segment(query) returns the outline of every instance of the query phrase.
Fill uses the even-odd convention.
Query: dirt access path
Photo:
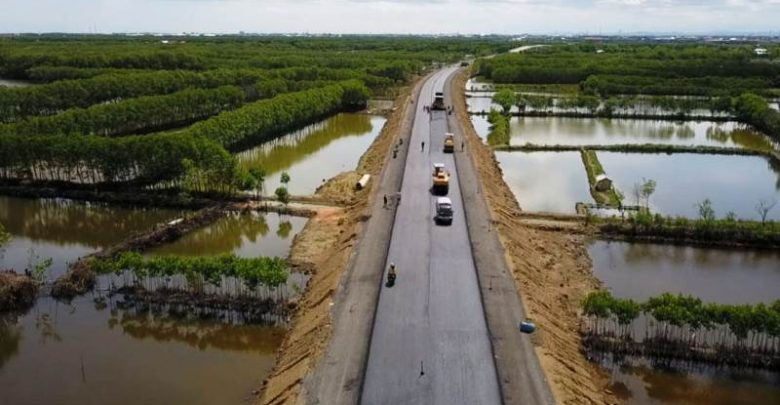
[[[356,243],[371,244],[377,250],[382,250],[382,240],[365,241],[366,225],[386,229],[388,235],[395,209],[383,209],[382,194],[391,194],[400,187],[400,179],[408,141],[400,146],[398,157],[393,160],[391,150],[401,137],[407,137],[411,130],[410,100],[416,99],[421,80],[417,80],[412,87],[405,89],[395,101],[393,109],[380,134],[362,157],[355,171],[343,173],[331,179],[317,191],[317,195],[345,205],[344,209],[336,208],[321,211],[308,222],[293,244],[290,260],[296,267],[308,269],[312,276],[299,302],[289,330],[277,354],[276,366],[264,383],[261,394],[255,402],[259,404],[288,404],[313,402],[311,396],[319,390],[304,387],[304,379],[320,364],[324,363],[322,358],[331,340],[335,314],[344,313],[347,320],[366,315],[366,311],[373,311],[375,305],[362,308],[344,310],[341,298],[351,290],[367,289],[379,284],[362,273],[371,267],[358,264],[354,253]],[[354,191],[355,180],[365,173],[373,175],[368,188],[358,192]],[[316,377],[308,377],[306,387],[319,383]],[[360,336],[361,331],[354,331],[353,335]],[[385,260],[383,255],[374,259]]]
[[[560,232],[549,232],[531,228],[524,221],[517,200],[503,179],[502,172],[493,152],[476,134],[467,111],[465,96],[465,86],[469,72],[463,69],[451,83],[449,91],[452,96],[457,118],[460,123],[472,163],[477,169],[482,191],[490,209],[490,224],[498,232],[507,263],[514,277],[514,281],[528,315],[540,327],[532,340],[543,370],[546,375],[557,404],[607,404],[618,402],[606,388],[608,379],[596,366],[588,362],[581,350],[579,331],[579,312],[580,302],[586,292],[598,288],[599,284],[591,272],[591,265],[582,236]]]

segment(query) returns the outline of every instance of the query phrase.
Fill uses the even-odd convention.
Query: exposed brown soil
[[[5,311],[23,309],[32,305],[37,295],[38,287],[36,283],[27,275],[21,275],[11,271],[0,271],[0,311]]]
[[[579,333],[580,318],[578,313],[581,300],[588,291],[598,288],[600,282],[592,275],[591,265],[582,236],[559,232],[547,232],[526,226],[521,215],[521,209],[515,197],[503,179],[501,170],[492,150],[481,142],[473,128],[465,107],[465,98],[462,91],[453,95],[459,119],[467,139],[467,147],[481,178],[482,187],[489,204],[493,225],[497,228],[507,256],[507,262],[514,275],[515,282],[529,316],[540,328],[534,339],[534,345],[557,402],[563,404],[605,404],[618,402],[607,389],[608,379],[596,366],[588,362],[583,353]],[[467,75],[461,73],[456,79],[456,87],[464,90]]]
[[[356,242],[361,223],[366,220],[365,211],[370,202],[371,190],[382,168],[385,155],[393,143],[404,117],[410,91],[406,89],[395,101],[395,105],[404,107],[394,109],[381,132],[361,159],[356,170],[340,174],[331,179],[318,189],[316,195],[332,202],[345,205],[345,208],[322,209],[307,224],[296,238],[291,251],[290,260],[293,266],[306,269],[312,276],[299,302],[289,331],[277,353],[276,367],[264,383],[261,394],[256,402],[260,404],[298,403],[303,379],[309,371],[313,369],[326,348],[331,334],[331,308],[332,297],[346,268]],[[354,188],[356,181],[365,173],[372,174],[372,179],[366,189],[358,191]]]

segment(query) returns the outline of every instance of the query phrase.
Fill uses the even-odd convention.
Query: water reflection
[[[0,196],[0,222],[13,237],[0,256],[0,269],[14,269],[20,272],[29,267],[31,262],[36,262],[35,257],[54,259],[50,276],[55,277],[64,273],[68,262],[121,241],[137,233],[146,231],[161,223],[182,215],[181,211],[165,209],[122,208],[98,203],[85,203],[61,199],[26,199]]]
[[[585,145],[640,144],[648,143],[693,146],[743,147],[764,150],[774,147],[767,137],[738,122],[679,122],[656,120],[608,119],[602,118],[529,117],[514,117],[510,122],[511,143],[517,145],[528,143],[544,145]]]
[[[288,216],[271,213],[267,214],[256,212],[231,212],[209,225],[191,232],[171,243],[160,246],[149,251],[150,254],[165,255],[163,254],[198,256],[232,253],[242,257],[273,256],[284,257],[288,255],[292,242],[292,237],[302,229],[306,222],[306,218]]]
[[[71,306],[42,298],[32,310],[17,318],[0,318],[0,391],[6,404],[94,404],[181,403],[194,404],[239,403],[254,389],[259,386],[274,364],[274,353],[284,335],[283,329],[248,325],[233,325],[203,320],[177,319],[145,313],[128,313],[121,310],[96,306],[90,299],[79,298]]]
[[[679,362],[655,362],[638,359],[623,359],[617,363],[608,355],[596,356],[597,361],[609,370],[611,375],[611,387],[624,405],[673,404],[689,405],[776,404],[780,398],[780,374],[764,371],[691,365]]]
[[[626,195],[626,201],[631,204],[635,203],[632,196],[633,186],[643,178],[654,179],[657,183],[656,191],[651,198],[651,208],[658,212],[668,215],[675,215],[697,218],[699,214],[696,205],[706,198],[711,200],[718,217],[723,217],[732,210],[740,219],[760,219],[755,207],[760,199],[780,199],[780,167],[766,158],[754,156],[735,156],[688,154],[629,154],[605,152],[599,152],[598,156],[606,172],[613,180],[616,187]],[[770,212],[768,218],[780,221],[780,207]]]
[[[341,172],[354,169],[360,157],[379,133],[385,121],[384,117],[361,114],[343,113],[238,154],[238,158],[244,165],[263,167],[267,173],[265,188],[270,195],[280,184],[279,179],[281,172],[286,171],[291,177],[288,190],[293,194],[311,194],[323,181]]]
[[[535,152],[531,153],[517,152],[496,152],[496,157],[502,167],[504,179],[516,197],[522,209],[533,212],[538,211],[561,213],[574,213],[576,202],[590,202],[592,198],[589,192],[587,176],[585,172],[579,152]]]
[[[730,249],[711,249],[687,246],[617,242],[595,241],[589,245],[588,250],[593,263],[594,274],[618,297],[642,300],[668,292],[694,295],[706,302],[714,302],[732,304],[771,302],[780,298],[780,252],[768,250]]]

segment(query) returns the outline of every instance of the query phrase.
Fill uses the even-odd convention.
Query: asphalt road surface
[[[397,280],[394,287],[382,287],[373,329],[361,400],[365,404],[497,404],[501,402],[498,383],[464,213],[453,155],[443,153],[444,134],[448,132],[446,111],[425,112],[424,106],[432,104],[434,92],[443,90],[446,79],[456,68],[448,68],[437,73],[424,84],[416,108],[416,117],[411,138],[401,191],[401,201],[397,211],[386,266],[392,261],[397,267]],[[439,226],[434,223],[436,197],[430,192],[433,163],[444,163],[452,175],[448,196],[453,202],[454,216],[452,226]]]

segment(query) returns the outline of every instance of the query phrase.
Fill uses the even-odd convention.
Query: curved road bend
[[[361,399],[363,404],[497,404],[502,402],[476,275],[453,154],[444,154],[442,150],[444,134],[448,129],[446,112],[436,110],[429,115],[423,107],[432,103],[434,92],[443,90],[446,79],[457,69],[449,67],[439,72],[424,84],[416,108],[416,117],[412,133],[401,190],[402,200],[397,212],[387,262],[394,262],[397,267],[398,278],[395,287],[381,289],[373,330]],[[452,226],[438,226],[433,222],[435,197],[430,192],[432,163],[443,162],[452,174],[448,196],[453,200],[454,218]],[[424,140],[425,150],[420,150]]]

